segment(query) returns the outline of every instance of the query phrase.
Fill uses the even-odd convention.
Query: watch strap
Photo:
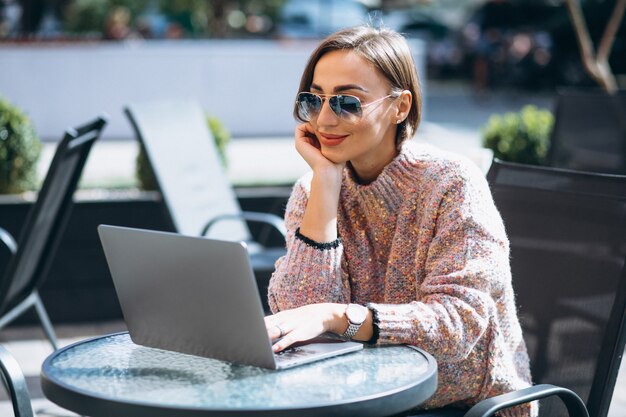
[[[359,322],[353,322],[348,313],[349,308],[352,306],[361,308],[365,310],[368,309],[364,306],[352,304],[347,304],[344,314],[348,320],[348,327],[341,336],[342,338],[352,339],[356,334],[361,327],[365,320],[365,318]]]
[[[349,322],[349,326],[346,330],[341,336],[348,339],[352,339],[356,334],[360,328],[362,324],[363,323],[356,324]]]

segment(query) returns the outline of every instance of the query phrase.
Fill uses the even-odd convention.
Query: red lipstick
[[[331,147],[336,146],[343,142],[343,140],[349,135],[338,135],[326,133],[319,133],[318,139],[323,146]]]

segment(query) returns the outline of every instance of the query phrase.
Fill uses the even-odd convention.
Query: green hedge
[[[0,194],[13,194],[37,189],[37,164],[41,151],[41,143],[28,117],[19,109],[4,99],[0,99]]]

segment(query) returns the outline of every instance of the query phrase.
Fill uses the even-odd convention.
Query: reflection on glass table
[[[360,351],[280,371],[276,371],[140,346],[133,343],[127,333],[118,333],[79,342],[57,351],[48,357],[42,367],[42,388],[48,398],[63,407],[81,414],[95,417],[116,415],[133,416],[210,416],[227,414],[231,416],[258,415],[305,416],[322,415],[326,416],[341,415],[379,416],[397,413],[417,406],[433,394],[437,384],[437,369],[435,359],[424,351],[406,346],[368,347]]]

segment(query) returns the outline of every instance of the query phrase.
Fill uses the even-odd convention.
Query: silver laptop
[[[146,346],[272,369],[281,369],[362,349],[362,344],[329,338],[303,344],[279,354],[273,353],[264,322],[262,304],[248,256],[245,243],[225,241],[161,232],[104,225],[99,225],[98,231],[126,324],[133,342]]]

